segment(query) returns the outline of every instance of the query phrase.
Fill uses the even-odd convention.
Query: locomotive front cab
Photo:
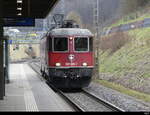
[[[85,34],[85,30],[86,31],[88,30],[78,29],[73,29],[74,30],[79,33],[77,33],[73,32],[73,34],[63,34],[66,33],[70,33],[67,31],[71,31],[72,32],[72,29],[68,29],[61,29],[62,32],[56,35],[54,35],[52,34],[50,38],[49,36],[49,44],[50,42],[49,49],[49,75],[51,79],[51,80],[57,87],[64,88],[69,88],[67,87],[74,88],[80,88],[88,86],[91,80],[93,67],[94,67],[93,47],[93,38],[92,34]],[[84,35],[81,34],[81,31],[83,31]],[[60,31],[60,29],[57,30]]]

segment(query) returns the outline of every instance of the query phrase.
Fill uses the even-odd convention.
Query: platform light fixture
[[[23,0],[17,0],[17,5],[18,7],[17,7],[17,12],[18,12],[17,14],[17,16],[22,16],[22,12],[21,12],[22,11],[22,3],[23,3]],[[18,12],[19,11],[19,12]]]
[[[21,13],[16,14],[19,16],[20,16],[23,14]]]
[[[20,7],[16,7],[18,8],[16,9],[21,11],[23,9]]]
[[[21,0],[17,0],[17,3],[23,3],[23,1]]]

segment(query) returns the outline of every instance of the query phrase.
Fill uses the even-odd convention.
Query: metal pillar
[[[4,0],[0,0],[0,100],[2,100],[5,94],[5,82],[4,73],[4,69],[3,54],[3,48],[4,50],[3,45],[3,13],[2,15],[3,12],[2,10],[3,8],[2,9],[3,5],[2,1]]]
[[[9,83],[9,52],[8,48],[9,50],[8,46],[9,48],[8,43],[9,37],[7,36],[5,36],[5,46],[4,44],[5,48],[4,46],[5,51],[4,49],[5,55],[4,57],[5,61],[5,69],[4,73],[5,77],[5,82],[8,83]]]

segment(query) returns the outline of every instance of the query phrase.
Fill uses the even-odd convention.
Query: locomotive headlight
[[[73,40],[73,37],[70,37],[70,40]]]
[[[85,66],[89,65],[86,63],[81,64],[84,66]]]
[[[59,67],[61,66],[61,63],[56,63],[56,66]]]

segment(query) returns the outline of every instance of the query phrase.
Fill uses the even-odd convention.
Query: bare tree
[[[123,10],[123,14],[127,14],[138,9],[138,8],[143,6],[144,5],[150,1],[148,0],[121,0],[121,6]]]

